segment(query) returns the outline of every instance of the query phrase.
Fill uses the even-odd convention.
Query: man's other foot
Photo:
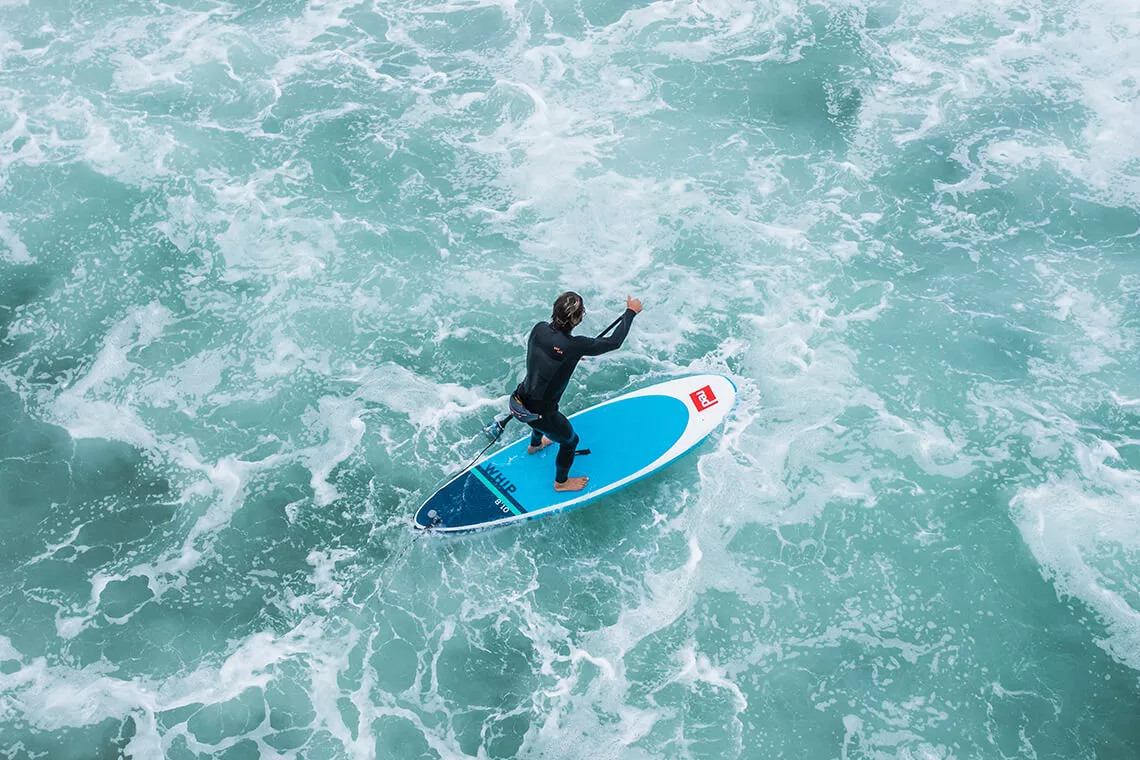
[[[576,477],[574,478],[569,478],[564,482],[559,482],[555,481],[554,485],[554,489],[559,492],[573,492],[583,490],[586,486],[588,481],[588,477]]]
[[[533,454],[545,448],[553,443],[550,439],[544,436],[541,441],[541,444],[538,446],[528,445],[527,450],[527,454]]]

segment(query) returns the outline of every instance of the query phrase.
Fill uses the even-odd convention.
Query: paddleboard
[[[514,420],[512,429],[524,429],[526,436],[484,458],[439,489],[416,511],[415,526],[422,529],[432,525],[432,511],[439,520],[432,532],[455,533],[485,529],[558,513],[603,497],[656,472],[693,449],[723,421],[736,403],[736,386],[727,376],[702,374],[668,380],[604,402],[568,417],[580,439],[579,448],[589,448],[591,454],[577,457],[569,475],[590,477],[586,489],[578,492],[558,492],[553,489],[557,443],[531,455],[526,452],[531,428]]]

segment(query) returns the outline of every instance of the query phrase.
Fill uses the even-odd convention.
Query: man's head
[[[567,332],[581,323],[585,313],[585,307],[581,296],[574,292],[568,291],[559,295],[554,303],[551,324],[557,330]]]

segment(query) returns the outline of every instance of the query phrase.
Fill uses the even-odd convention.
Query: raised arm
[[[595,338],[583,336],[575,336],[572,340],[572,347],[579,356],[597,356],[615,350],[621,346],[627,336],[635,316],[641,312],[642,305],[639,299],[635,299],[627,296],[627,308],[615,330],[608,336],[600,338]]]

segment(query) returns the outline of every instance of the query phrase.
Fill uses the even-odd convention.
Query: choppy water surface
[[[1140,748],[1140,15],[1133,2],[767,3],[727,0],[635,2],[84,2],[0,0],[0,720],[0,753],[9,758],[843,758],[1137,758]],[[663,474],[566,516],[459,539],[410,542],[409,514],[444,476],[480,448],[475,436],[520,373],[525,333],[567,287],[587,296],[587,331],[601,330],[633,292],[647,304],[624,350],[581,366],[564,407],[571,412],[636,386],[694,370],[729,373],[742,395],[726,429]]]

